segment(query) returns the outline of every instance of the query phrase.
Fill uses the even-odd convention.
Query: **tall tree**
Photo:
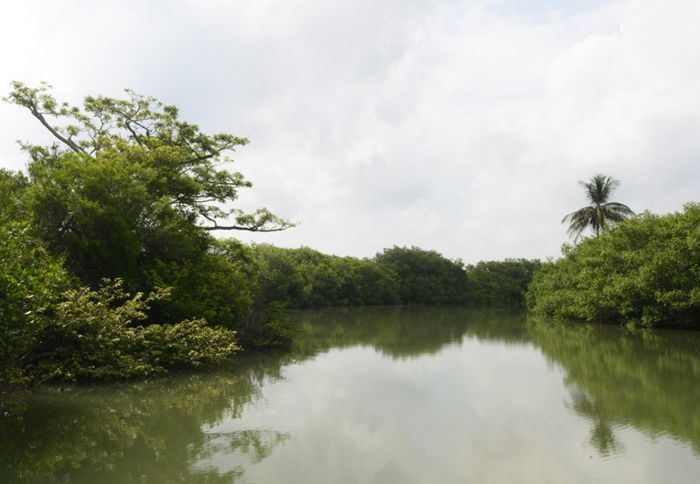
[[[577,241],[588,227],[595,233],[596,237],[612,224],[621,222],[636,214],[626,205],[621,203],[609,201],[614,190],[620,185],[619,181],[610,176],[599,174],[594,176],[587,182],[578,182],[584,189],[590,204],[565,216],[561,222],[569,224],[568,232]]]
[[[33,88],[14,81],[7,101],[25,108],[53,135],[55,142],[51,146],[22,145],[30,156],[29,171],[31,182],[28,205],[34,231],[47,242],[52,252],[63,254],[70,269],[91,285],[105,277],[122,277],[128,282],[142,279],[141,284],[128,284],[131,289],[146,290],[142,277],[150,269],[189,261],[193,263],[211,246],[210,231],[237,230],[268,232],[283,230],[293,225],[262,208],[251,214],[232,207],[240,190],[252,186],[241,174],[223,168],[230,160],[227,155],[235,149],[248,143],[248,139],[225,133],[205,134],[196,125],[180,120],[177,108],[128,90],[124,99],[87,96],[80,107],[57,101],[46,84]]]

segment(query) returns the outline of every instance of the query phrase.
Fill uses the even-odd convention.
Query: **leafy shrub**
[[[32,363],[24,369],[36,378],[72,380],[124,378],[162,373],[171,368],[195,368],[207,364],[222,363],[239,349],[235,341],[235,332],[222,328],[207,327],[205,320],[188,320],[172,325],[140,325],[146,318],[150,303],[168,296],[169,290],[158,290],[144,298],[141,293],[131,296],[124,291],[120,280],[105,280],[100,288],[94,291],[84,287],[66,291],[61,302],[55,306],[53,316],[41,335],[33,351]]]
[[[59,259],[50,256],[36,239],[30,236],[28,225],[16,222],[0,225],[0,381],[14,382],[23,380],[23,373],[20,366],[25,361],[40,335],[50,321],[46,314],[59,299],[62,292],[69,287],[70,280]]]
[[[51,379],[71,380],[123,378],[160,373],[172,368],[192,368],[221,363],[231,357],[238,349],[235,332],[227,329],[207,326],[203,319],[187,320],[171,325],[144,325],[150,303],[168,297],[168,290],[158,290],[144,298],[141,293],[131,296],[124,291],[120,280],[107,281],[97,290],[76,286],[76,282],[66,271],[60,259],[50,256],[39,241],[31,236],[26,225],[14,222],[0,226],[0,382],[7,384],[36,382]]]

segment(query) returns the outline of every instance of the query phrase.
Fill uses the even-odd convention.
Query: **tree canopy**
[[[229,134],[204,134],[196,125],[179,120],[178,109],[127,89],[125,99],[87,96],[80,107],[57,101],[46,84],[33,88],[15,81],[6,100],[27,110],[54,138],[54,143],[44,146],[24,142],[21,146],[29,156],[28,175],[0,170],[0,251],[5,255],[0,263],[0,382],[35,381],[48,378],[78,379],[117,378],[156,373],[172,367],[193,367],[223,361],[238,350],[238,340],[253,341],[262,328],[268,342],[270,321],[256,318],[257,325],[243,324],[251,315],[256,279],[235,244],[219,243],[210,233],[215,230],[279,231],[293,225],[262,208],[250,214],[231,207],[241,189],[252,186],[240,173],[226,170],[230,152],[249,140]],[[232,332],[246,327],[247,334]]]
[[[24,148],[34,160],[56,169],[59,160],[70,152],[84,163],[89,159],[115,165],[121,162],[137,162],[141,169],[138,175],[148,191],[154,197],[189,220],[197,220],[205,230],[240,230],[269,232],[287,229],[293,225],[262,208],[251,214],[224,205],[237,199],[239,189],[252,186],[241,173],[228,171],[219,167],[232,161],[227,155],[238,147],[248,144],[248,139],[225,133],[209,135],[201,132],[198,125],[179,120],[179,108],[127,89],[125,99],[86,96],[81,107],[57,101],[50,92],[51,86],[45,83],[34,89],[15,81],[6,100],[27,109],[59,142],[47,147],[23,143]]]

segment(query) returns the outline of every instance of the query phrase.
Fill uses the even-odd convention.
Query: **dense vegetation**
[[[252,186],[240,173],[223,169],[228,153],[248,140],[228,134],[204,135],[197,126],[180,120],[177,109],[127,90],[127,98],[86,97],[81,108],[56,101],[45,84],[35,89],[16,82],[7,100],[29,111],[57,141],[49,146],[22,144],[29,159],[26,175],[0,169],[0,383],[120,378],[161,373],[172,368],[192,368],[228,360],[241,347],[289,345],[294,335],[282,309],[349,305],[444,304],[519,305],[537,262],[518,260],[482,263],[466,267],[460,260],[450,260],[434,251],[395,246],[367,259],[326,255],[308,248],[283,249],[268,245],[245,245],[234,239],[216,238],[212,234],[219,230],[279,231],[294,225],[263,209],[248,214],[231,207],[241,189]]]
[[[484,261],[466,267],[467,279],[467,291],[469,303],[473,305],[496,307],[518,308],[524,306],[524,298],[529,284],[540,265],[540,261],[536,260],[516,259],[507,259],[503,261]]]
[[[595,322],[618,323],[648,327],[700,327],[700,204],[687,204],[683,212],[664,215],[645,213],[595,237],[585,239],[576,246],[565,246],[563,258],[545,265],[535,274],[527,295],[528,306],[535,313],[557,317]]]
[[[200,366],[204,364],[226,361],[238,348],[234,332],[228,329],[208,326],[203,319],[186,319],[170,325],[143,324],[147,318],[150,305],[168,297],[170,290],[156,287],[147,297],[140,292],[130,295],[124,291],[121,280],[105,279],[92,290],[65,269],[62,258],[48,254],[42,242],[32,235],[30,227],[23,223],[12,221],[0,225],[0,330],[2,337],[0,348],[0,382],[39,381],[49,379],[115,378],[159,373],[168,368]]]
[[[371,259],[363,259],[326,255],[309,248],[287,249],[266,245],[256,245],[251,248],[260,270],[260,298],[266,301],[284,302],[288,307],[300,309],[333,306],[411,304],[462,304],[504,307],[521,307],[529,281],[540,262],[521,259],[481,262],[475,265],[465,266],[461,261],[448,259],[437,252],[413,247],[395,247],[384,250]]]
[[[237,198],[239,190],[250,186],[241,174],[219,168],[230,151],[248,140],[228,134],[206,135],[194,125],[179,120],[177,109],[127,90],[127,99],[86,97],[81,108],[56,101],[45,84],[36,90],[15,82],[7,100],[29,111],[58,141],[48,146],[22,144],[29,158],[28,175],[0,171],[0,337],[0,375],[3,382],[129,377],[224,361],[237,351],[239,342],[269,344],[288,337],[279,330],[270,337],[273,313],[254,309],[255,277],[239,243],[218,242],[211,234],[214,230],[276,231],[292,225],[262,208],[251,215],[226,206]]]

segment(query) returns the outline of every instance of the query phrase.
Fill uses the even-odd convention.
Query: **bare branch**
[[[225,226],[218,225],[215,221],[215,226],[204,227],[200,227],[203,229],[208,231],[221,230],[234,230],[256,232],[265,232],[263,233],[283,231],[286,230],[292,226],[277,227],[273,228],[250,227],[237,225]]]

